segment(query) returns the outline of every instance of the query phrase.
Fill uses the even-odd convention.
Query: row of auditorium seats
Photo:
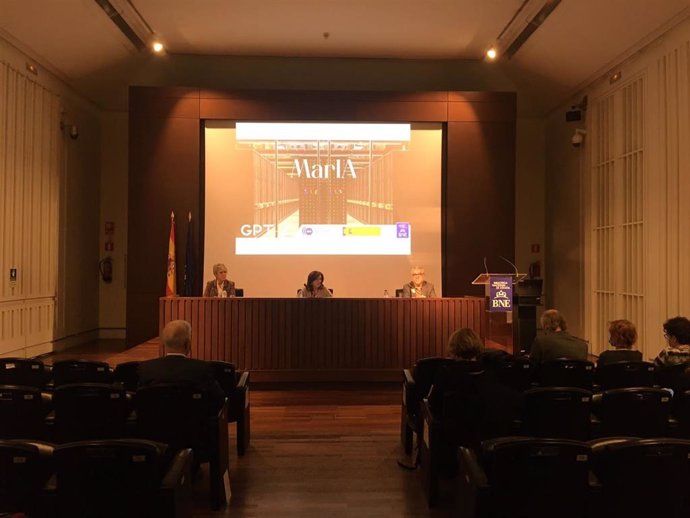
[[[28,516],[33,518],[64,517],[99,517],[110,518],[137,517],[183,518],[192,516],[191,491],[193,456],[191,449],[183,448],[175,451],[164,444],[139,439],[111,440],[75,442],[57,446],[48,443],[28,440],[0,440],[0,514]]]
[[[505,437],[486,441],[475,451],[462,447],[458,451],[458,475],[456,479],[457,517],[462,518],[553,518],[644,518],[651,517],[678,518],[690,516],[690,441],[664,438],[641,439],[635,438],[612,438],[586,442],[558,439],[515,437]]]
[[[58,417],[49,416],[48,429],[52,430],[53,423],[59,427],[66,421],[77,422],[77,414],[90,415],[101,414],[95,410],[102,401],[104,406],[114,410],[108,418],[120,424],[111,427],[118,435],[124,425],[122,415],[129,416],[132,394],[137,390],[139,361],[119,364],[113,369],[105,362],[78,360],[66,360],[57,362],[50,368],[39,360],[15,358],[2,358],[0,362],[0,416],[11,416],[15,405],[22,401],[27,415],[37,416],[42,410],[44,414],[40,422],[55,409]],[[239,372],[232,363],[218,361],[211,361],[214,375],[224,392],[228,401],[228,422],[237,423],[237,451],[240,456],[245,454],[250,434],[249,371]],[[22,434],[22,438],[48,439],[63,442],[79,439],[71,435],[62,439],[63,434],[53,436],[43,433],[35,437]],[[0,438],[15,438],[19,436],[10,432],[0,422]],[[38,417],[28,420],[25,428],[35,423]],[[110,437],[88,436],[82,438],[101,439]],[[84,384],[97,384],[90,387]]]
[[[210,404],[205,394],[189,386],[161,384],[129,392],[127,388],[136,389],[137,364],[133,362],[119,367],[119,372],[127,374],[117,378],[99,362],[71,361],[62,364],[75,366],[73,378],[85,382],[49,385],[42,385],[45,392],[35,386],[21,385],[0,385],[0,439],[14,439],[68,443],[77,441],[104,440],[137,438],[155,441],[166,445],[172,452],[187,448],[192,448],[195,466],[208,462],[211,506],[218,509],[226,499],[226,483],[228,479],[228,421],[237,422],[237,455],[243,455],[249,443],[250,435],[249,372],[237,372],[233,364],[212,361],[216,378],[226,394],[226,402],[220,410],[209,413]],[[22,374],[34,371],[35,360],[12,359],[5,363],[3,382],[28,383],[33,378],[22,378]],[[65,369],[61,382],[69,378],[69,369]],[[94,380],[107,380],[111,383],[98,383]]]
[[[634,397],[614,390],[618,389],[634,387],[658,387],[671,388],[674,393],[679,395],[689,388],[688,379],[684,374],[685,365],[677,366],[656,370],[653,365],[645,362],[619,362],[608,365],[596,370],[591,362],[576,360],[557,360],[543,364],[538,370],[526,357],[513,357],[501,351],[494,351],[484,357],[482,363],[485,369],[492,371],[500,382],[518,391],[522,392],[538,387],[578,388],[589,391],[600,390],[609,391],[606,399],[607,403],[617,398]],[[405,453],[411,453],[413,433],[421,433],[422,420],[421,402],[428,394],[438,371],[452,364],[453,360],[445,358],[425,358],[417,362],[412,370],[403,369],[403,393],[401,413],[401,439]],[[664,400],[663,404],[671,401],[674,413],[678,409],[681,396],[672,401],[663,393],[648,391],[642,399],[647,402],[652,399]],[[542,398],[555,398],[555,395],[537,391],[533,393],[533,401],[540,393]],[[600,385],[594,385],[595,372]],[[588,407],[590,400],[582,401]],[[681,406],[680,412],[686,408]]]

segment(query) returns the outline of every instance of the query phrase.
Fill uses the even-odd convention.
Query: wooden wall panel
[[[318,380],[345,381],[351,379],[378,381],[399,377],[400,369],[411,366],[418,358],[445,355],[449,335],[459,327],[471,327],[483,338],[485,330],[484,298],[420,299],[229,299],[201,298],[159,298],[160,329],[170,320],[183,319],[192,323],[192,357],[233,362],[240,368],[251,370],[253,379],[259,381],[314,381]]]

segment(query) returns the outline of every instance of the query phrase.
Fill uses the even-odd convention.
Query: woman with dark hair
[[[328,298],[332,297],[330,290],[326,288],[323,283],[324,279],[324,275],[319,271],[313,271],[308,274],[307,282],[299,292],[299,296],[303,298]]]
[[[637,339],[637,332],[634,324],[628,320],[621,319],[609,322],[609,344],[614,348],[602,352],[597,361],[597,366],[601,366],[610,363],[622,361],[642,361],[642,352],[633,349]]]
[[[686,363],[690,362],[690,320],[680,316],[669,319],[663,324],[664,336],[667,342],[667,347],[662,350],[654,361],[656,367],[664,367]]]

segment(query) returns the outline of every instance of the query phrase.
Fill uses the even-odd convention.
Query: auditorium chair
[[[594,364],[586,360],[562,359],[547,361],[540,365],[538,373],[539,383],[542,386],[569,387],[576,387],[591,391],[593,387],[594,373]]]
[[[54,451],[55,477],[50,482],[45,492],[45,499],[56,511],[56,516],[69,516],[110,518],[191,517],[191,479],[192,451],[188,449],[172,451],[164,444],[138,439],[120,439],[118,440],[84,441],[57,446]]]
[[[131,361],[118,364],[113,371],[113,382],[121,385],[127,392],[135,392],[138,387],[139,376],[138,369],[141,362],[137,361]]]
[[[675,416],[678,423],[677,436],[686,439],[690,439],[690,391],[688,391],[674,394],[674,402]]]
[[[66,384],[83,383],[112,383],[112,373],[109,365],[105,362],[82,360],[63,360],[54,363],[52,367],[52,377],[55,387]]]
[[[51,444],[36,441],[22,440],[0,440],[0,515],[19,513],[32,517],[40,517],[47,516],[47,509],[42,507],[42,492],[53,472],[52,460],[53,448]]]
[[[496,364],[493,368],[499,380],[505,385],[519,391],[525,391],[532,387],[535,374],[535,366],[528,357],[509,355]]]
[[[126,437],[134,434],[133,425],[128,431],[127,420],[131,410],[131,404],[128,400],[125,389],[114,385],[90,383],[62,385],[55,388],[53,397],[54,419],[54,440],[58,443],[74,442],[84,440],[111,439]]]
[[[423,421],[420,405],[423,398],[427,397],[437,372],[442,366],[451,364],[454,360],[440,357],[431,357],[418,360],[412,369],[403,369],[402,401],[401,410],[401,443],[404,453],[410,455],[412,451],[414,433],[419,439]]]
[[[591,449],[587,443],[565,439],[517,437],[504,437],[485,441],[476,452],[466,447],[461,447],[458,452],[458,468],[456,500],[457,517],[464,518],[584,518],[597,486],[590,483],[589,473]]]
[[[492,374],[484,371],[467,372],[468,379],[461,390],[443,393],[441,415],[435,415],[428,399],[424,399],[421,404],[423,420],[423,429],[419,436],[420,446],[420,461],[422,476],[422,484],[429,507],[435,506],[438,500],[440,479],[453,477],[456,470],[456,454],[458,447],[463,446],[476,449],[482,441],[497,437],[515,435],[518,431],[517,415],[515,409],[493,405],[483,398],[482,387],[483,379]]]
[[[218,509],[226,502],[225,477],[229,480],[228,459],[227,401],[219,409],[215,409],[206,394],[188,385],[170,384],[160,384],[138,389],[135,396],[135,406],[138,436],[167,444],[174,450],[185,448],[193,448],[195,464],[209,462],[209,481],[211,508]]]
[[[656,388],[630,388],[614,389],[602,392],[598,413],[601,423],[601,436],[666,437],[669,432],[669,419],[671,412],[671,395],[667,390]]]
[[[634,387],[653,387],[655,382],[655,369],[652,363],[640,361],[623,361],[606,364],[596,368],[596,378],[602,391],[612,389]]]
[[[690,516],[690,441],[680,439],[660,438],[607,441],[609,440],[592,441],[592,470],[601,485],[601,499],[590,515],[595,518],[646,518],[650,517],[683,518]]]
[[[32,439],[41,440],[48,437],[45,420],[50,410],[49,402],[45,400],[40,390],[34,387],[3,385],[0,388],[0,439]]]
[[[40,360],[17,358],[0,358],[0,385],[9,385],[28,386],[43,390],[50,377],[49,371],[44,364]]]
[[[690,389],[690,374],[685,373],[686,369],[690,369],[690,363],[686,363],[676,365],[661,367],[657,367],[655,371],[655,384],[662,388],[668,388],[674,391],[674,394],[681,393]]]
[[[237,452],[238,456],[244,455],[249,445],[250,437],[250,410],[249,387],[249,371],[239,372],[232,363],[217,361],[210,361],[212,366],[216,380],[223,390],[228,402],[228,412],[227,419],[228,423],[236,423]]]
[[[522,418],[522,433],[527,436],[572,439],[585,441],[590,438],[591,409],[592,395],[586,390],[573,387],[540,387],[524,391],[524,406]]]

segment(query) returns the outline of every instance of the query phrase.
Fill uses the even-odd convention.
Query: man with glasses
[[[664,335],[667,345],[658,355],[654,362],[657,367],[664,367],[682,364],[690,362],[690,320],[681,316],[668,319],[663,325]]]
[[[412,280],[403,286],[403,297],[410,298],[432,298],[436,296],[433,284],[424,280],[425,269],[415,266],[411,271]]]

